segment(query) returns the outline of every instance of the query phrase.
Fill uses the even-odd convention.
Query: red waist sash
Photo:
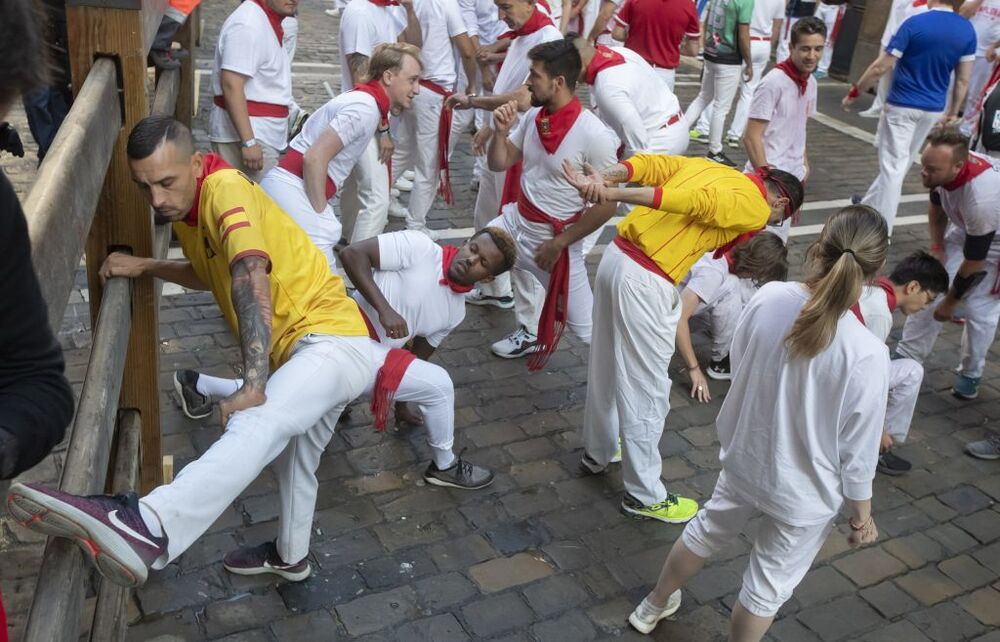
[[[289,115],[289,107],[285,105],[246,100],[248,115],[254,117],[264,117],[287,118]],[[222,109],[226,109],[225,97],[221,95],[215,95],[213,98],[213,103]]]
[[[448,205],[454,205],[454,197],[450,179],[450,170],[448,156],[450,145],[450,134],[452,126],[453,111],[442,103],[442,108],[440,113],[438,129],[438,158],[439,180],[438,193]],[[442,96],[445,100],[454,93],[428,80],[420,80],[420,85],[437,94]]]
[[[661,269],[659,265],[632,242],[617,234],[612,242],[627,256],[647,270],[675,285],[674,280],[666,273]]]
[[[279,162],[277,166],[300,178],[303,178],[303,171],[304,157],[302,153],[290,147],[286,154]],[[327,174],[326,178],[325,189],[326,200],[330,200],[336,194],[336,187],[331,178]]]

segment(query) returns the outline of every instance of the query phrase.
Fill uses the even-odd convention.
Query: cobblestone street
[[[626,625],[626,616],[654,583],[667,552],[683,527],[630,519],[619,511],[622,487],[619,467],[600,477],[582,476],[578,467],[588,349],[568,334],[542,372],[528,374],[525,361],[493,358],[488,345],[514,328],[514,313],[470,305],[465,323],[450,335],[433,359],[449,370],[456,387],[456,445],[466,459],[496,470],[496,483],[482,491],[465,492],[426,486],[421,475],[430,457],[423,430],[403,426],[375,433],[367,403],[358,403],[329,446],[319,469],[320,490],[311,548],[314,576],[299,584],[227,574],[221,567],[221,556],[237,546],[275,537],[278,502],[275,477],[265,471],[190,550],[136,591],[130,603],[128,640],[159,641],[223,639],[232,642],[533,640],[537,642],[646,639]],[[810,572],[780,614],[767,639],[782,642],[861,640],[868,642],[1000,642],[1000,463],[965,456],[962,445],[987,435],[1000,418],[1000,351],[991,350],[977,400],[964,402],[950,395],[962,328],[949,324],[929,362],[909,441],[897,451],[915,466],[903,477],[877,476],[873,501],[880,542],[855,552],[848,548],[846,520],[833,531]],[[177,471],[207,448],[223,432],[217,421],[193,422],[183,416],[172,389],[172,372],[185,367],[227,377],[241,361],[239,349],[210,294],[167,287],[160,311],[160,380],[164,454],[173,454]],[[873,122],[839,112],[845,85],[826,79],[820,83],[820,118],[809,122],[809,149],[812,171],[803,220],[790,242],[793,279],[817,225],[854,193],[864,193],[877,169]],[[719,447],[713,422],[729,384],[711,380],[712,403],[699,405],[690,399],[688,381],[675,358],[670,412],[660,446],[668,490],[706,501],[718,476]],[[689,642],[724,640],[750,546],[745,536],[687,586],[678,616],[659,625],[650,639]],[[298,103],[313,111],[339,89],[335,19],[322,14],[329,2],[303,0],[293,82]],[[0,521],[0,582],[14,640],[21,640],[45,541],[2,517]],[[90,352],[86,280],[80,271],[60,335],[66,352],[68,376],[78,394]],[[463,136],[452,172],[457,202],[451,210],[439,201],[429,221],[456,242],[473,223],[469,138]],[[914,170],[907,182],[888,264],[927,244],[925,193]],[[204,31],[197,61],[201,74],[196,136],[207,150],[208,81],[215,36],[235,0],[202,3]],[[22,198],[34,180],[34,148],[21,112],[11,115],[30,151],[25,159],[0,158]],[[58,483],[63,449],[21,479]],[[698,69],[686,66],[677,91],[685,107],[697,93]],[[603,247],[600,243],[588,260],[593,275]],[[94,603],[94,584],[89,588],[85,620]],[[740,164],[746,159],[741,150],[726,150]],[[704,154],[705,147],[692,144],[689,154]],[[699,345],[702,362],[707,363],[707,345]],[[897,313],[894,342],[903,324]]]

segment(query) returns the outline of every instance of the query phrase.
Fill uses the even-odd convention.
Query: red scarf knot
[[[373,97],[380,112],[380,127],[388,126],[388,119],[390,107],[390,99],[378,79],[374,79],[365,83],[355,85],[353,90],[368,94]]]
[[[377,373],[370,405],[373,417],[373,426],[376,431],[386,431],[389,411],[393,404],[397,390],[408,367],[417,358],[410,352],[403,349],[394,348],[389,351],[384,363]]]
[[[992,167],[991,163],[975,153],[970,153],[967,160],[962,167],[955,179],[943,186],[945,190],[952,191],[958,189],[971,181]]]
[[[594,56],[585,71],[585,82],[589,85],[593,85],[598,74],[604,69],[623,64],[626,62],[622,55],[603,45],[597,45]]]
[[[256,4],[262,8],[275,34],[279,44],[283,46],[283,37],[284,33],[281,24],[284,18],[272,9],[262,0],[255,0]]]
[[[454,205],[454,195],[450,178],[450,168],[448,156],[453,115],[452,109],[445,106],[446,99],[454,93],[431,81],[421,79],[420,85],[443,97],[442,106],[439,118],[438,129],[438,162],[439,178],[438,193],[448,205]]]
[[[516,38],[534,33],[546,26],[554,26],[550,18],[542,11],[536,8],[528,20],[520,27],[513,31],[513,37]]]
[[[777,64],[776,68],[784,72],[797,86],[801,95],[805,95],[808,85],[810,74],[801,72],[792,62],[791,58],[788,58]]]
[[[439,284],[448,286],[454,292],[463,294],[472,290],[473,285],[464,285],[456,283],[450,279],[449,274],[450,267],[455,258],[460,250],[459,247],[447,245],[442,247],[443,254],[442,261],[442,277],[439,281]]]
[[[187,216],[183,219],[186,224],[192,227],[198,225],[199,214],[200,196],[203,183],[206,178],[211,174],[217,171],[225,169],[233,169],[230,165],[219,156],[212,153],[203,155],[203,165],[201,175],[197,178],[196,185],[196,190],[193,204]]]
[[[578,98],[574,96],[572,100],[566,105],[552,113],[548,113],[547,108],[543,107],[536,113],[535,123],[540,142],[548,154],[554,154],[582,111],[582,106]]]

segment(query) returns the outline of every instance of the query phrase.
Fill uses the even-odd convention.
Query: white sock
[[[443,470],[452,466],[457,460],[451,448],[443,449],[431,447],[433,460],[436,466],[439,470]]]
[[[196,383],[196,391],[210,399],[222,399],[229,396],[237,391],[242,385],[242,379],[228,379],[199,373],[198,379]]]
[[[151,534],[156,537],[163,537],[163,533],[162,526],[158,517],[154,511],[146,506],[141,500],[139,504],[140,515]]]

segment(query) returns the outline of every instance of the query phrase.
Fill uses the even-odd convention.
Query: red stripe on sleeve
[[[221,230],[223,222],[229,216],[246,211],[243,207],[235,207],[225,212],[219,217],[218,222],[219,227]]]
[[[228,227],[223,233],[221,238],[220,243],[224,243],[231,232],[237,229],[250,226],[250,221],[242,221],[233,224]]]
[[[626,167],[627,171],[627,177],[625,182],[630,182],[634,174],[634,169],[632,165],[629,161],[625,160],[620,162]]]

